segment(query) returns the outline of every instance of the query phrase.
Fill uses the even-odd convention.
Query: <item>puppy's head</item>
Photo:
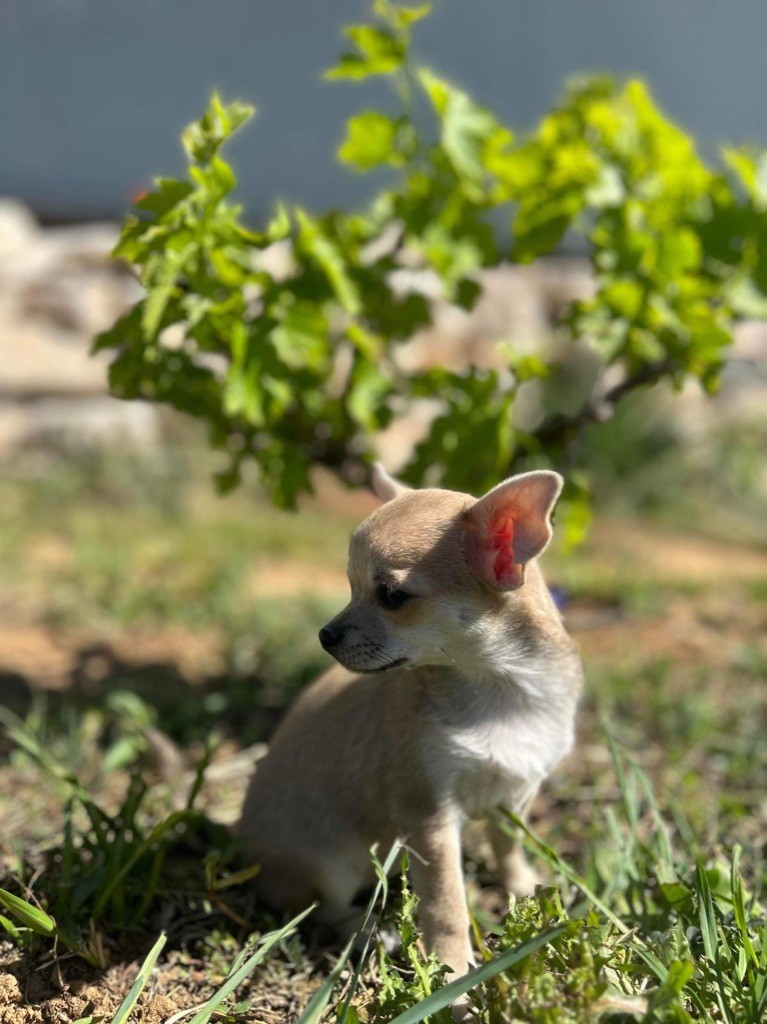
[[[563,485],[557,473],[542,471],[523,474],[508,479],[478,500],[464,493],[438,489],[409,490],[388,477],[380,466],[374,467],[373,490],[384,503],[363,522],[351,537],[348,572],[351,589],[351,603],[319,632],[321,645],[350,671],[375,672],[403,665],[473,664],[500,656],[498,645],[509,644],[509,607],[504,595],[525,586],[525,565],[544,551],[551,537],[550,514]]]

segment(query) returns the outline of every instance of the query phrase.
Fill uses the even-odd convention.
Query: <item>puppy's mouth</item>
[[[407,663],[410,659],[406,657],[401,657],[383,665],[369,668],[356,668],[352,671],[355,671],[366,674],[381,673],[395,668]]]

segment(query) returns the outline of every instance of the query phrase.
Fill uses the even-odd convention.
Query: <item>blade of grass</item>
[[[245,868],[230,874],[220,879],[214,879],[213,883],[211,887],[214,892],[220,892],[230,887],[239,885],[257,876],[261,870],[261,864],[253,864]]]
[[[92,801],[89,795],[77,778],[61,766],[43,748],[27,727],[25,722],[8,709],[0,707],[0,723],[4,726],[9,737],[15,744],[31,756],[51,776],[65,783],[73,794],[86,806],[90,806]]]
[[[636,841],[638,823],[640,816],[640,808],[637,796],[635,780],[627,776],[618,746],[606,722],[604,727],[610,753],[617,780],[621,803],[630,832],[632,844]]]
[[[716,910],[707,875],[702,862],[698,859],[696,867],[696,886],[698,891],[700,928],[705,954],[715,971],[717,980],[717,990],[716,994],[722,1015],[725,1020],[732,1022],[732,1016],[729,997],[725,990],[725,984],[719,954],[718,933],[716,919]]]
[[[203,785],[206,772],[213,756],[222,739],[222,734],[215,731],[207,739],[203,754],[196,766],[194,779],[187,798],[186,805],[186,810],[192,810]]]
[[[313,904],[289,922],[282,928],[266,934],[259,940],[257,949],[236,971],[232,972],[216,993],[202,1006],[191,1020],[189,1024],[208,1024],[217,1009],[239,986],[266,957],[272,948],[294,932],[299,924],[317,905]]]
[[[18,942],[21,938],[22,934],[16,924],[3,915],[0,915],[0,926],[13,940]]]
[[[665,869],[675,874],[673,853],[669,836],[669,832],[651,782],[645,771],[636,764],[632,764],[632,770],[640,785],[651,811],[658,841],[657,846],[657,852]]]
[[[166,942],[166,935],[162,933],[145,959],[131,988],[123,1001],[120,1005],[113,1019],[111,1024],[124,1024],[134,1007],[150,976],[158,957]]]
[[[156,843],[168,832],[175,829],[178,825],[201,819],[198,811],[181,810],[173,812],[155,826],[144,840],[134,848],[131,854],[103,887],[93,908],[93,916],[96,920],[101,916],[112,894],[116,888],[126,877],[135,865],[143,856],[151,851],[152,846]]]
[[[330,974],[314,993],[295,1024],[317,1024],[331,999],[336,984],[352,952],[359,933],[355,933],[344,948],[336,964]],[[339,1019],[339,1024],[343,1022],[347,1012],[345,1006]]]
[[[358,959],[338,1020],[338,1024],[346,1024],[352,1000],[357,991],[362,970],[365,963],[372,938],[372,931],[368,927],[376,906],[380,898],[381,911],[385,906],[388,899],[388,876],[396,860],[403,848],[401,842],[395,841],[382,865],[375,856],[375,846],[371,852],[372,859],[377,878],[377,882],[368,904],[366,911],[359,929],[354,937],[355,942],[360,935],[365,934],[366,938],[362,951]],[[306,1024],[302,1020],[297,1024]]]
[[[52,917],[29,902],[5,890],[0,888],[0,904],[17,918],[22,924],[38,934],[51,938],[55,937],[58,933],[56,922]]]
[[[741,937],[745,953],[755,966],[759,967],[759,958],[754,947],[748,928],[746,913],[743,881],[739,870],[739,866],[742,850],[740,846],[736,845],[733,851],[731,870],[731,889],[734,915]]]

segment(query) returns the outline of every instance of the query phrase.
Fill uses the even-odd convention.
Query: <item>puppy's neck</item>
[[[454,690],[461,688],[468,694],[478,694],[482,700],[492,694],[497,698],[517,707],[530,710],[538,706],[550,706],[552,702],[574,704],[579,690],[577,657],[574,652],[552,644],[542,644],[536,650],[516,643],[513,636],[471,663],[456,664],[445,670]]]
[[[580,663],[573,643],[565,631],[561,618],[537,566],[533,563],[528,566],[528,576],[522,588],[498,596],[495,605],[484,615],[467,624],[465,634],[451,655],[453,673],[470,687],[508,691],[510,700],[514,693],[522,703],[533,703],[566,697],[574,689],[576,694]]]

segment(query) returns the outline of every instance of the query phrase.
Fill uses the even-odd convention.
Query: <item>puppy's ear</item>
[[[547,547],[552,535],[550,515],[563,486],[563,478],[552,471],[535,471],[512,477],[494,488],[472,506],[468,513],[465,525],[466,535],[466,557],[470,568],[482,581],[500,590],[516,589],[524,583],[524,565],[539,554]]]
[[[410,490],[391,477],[380,462],[375,462],[372,467],[371,480],[371,485],[373,492],[381,501],[385,503]]]

